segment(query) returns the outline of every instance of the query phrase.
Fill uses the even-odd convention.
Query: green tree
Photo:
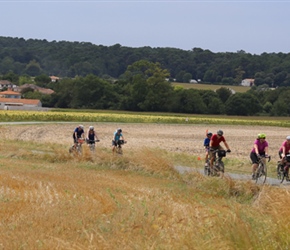
[[[246,93],[237,93],[228,98],[228,99],[225,104],[225,111],[227,115],[239,115],[243,116],[254,115],[261,111],[263,109],[262,108],[256,96]]]
[[[223,103],[225,103],[232,94],[231,90],[227,88],[223,87],[222,87],[218,89],[217,88],[216,92],[218,96]]]
[[[41,70],[40,64],[37,62],[35,61],[37,60],[33,60],[29,62],[26,67],[25,72],[27,74],[31,76],[35,76],[40,74]]]
[[[166,81],[166,77],[167,79],[170,73],[166,70],[162,69],[159,63],[152,63],[148,61],[142,60],[129,66],[125,74],[126,81],[129,86],[126,87],[130,94],[131,98],[126,100],[134,106],[132,107],[137,107],[141,110],[146,111],[165,111],[168,106],[168,101],[173,89],[170,83]]]
[[[192,74],[189,73],[185,73],[183,76],[183,82],[185,83],[189,83],[192,78]]]
[[[46,87],[48,83],[52,82],[51,81],[50,77],[44,74],[42,74],[40,75],[35,77],[34,80],[38,86],[42,87]]]

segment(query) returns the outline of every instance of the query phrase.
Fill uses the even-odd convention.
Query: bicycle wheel
[[[281,179],[280,183],[284,183],[283,182],[286,176],[286,172],[285,174],[283,170],[283,173],[281,175]]]
[[[209,176],[210,174],[210,166],[204,166],[204,175]]]
[[[259,184],[264,184],[266,182],[267,174],[267,166],[262,163],[260,163],[257,170],[255,178],[256,179],[256,183]]]
[[[79,155],[83,154],[82,153],[82,146],[81,145],[77,145],[77,146],[76,150]]]
[[[122,155],[123,154],[122,147],[118,146],[116,149],[116,153],[120,155]]]
[[[207,176],[210,174],[210,164],[208,160],[207,160],[204,166],[204,175]]]
[[[224,173],[224,164],[221,160],[221,162],[219,162],[219,171],[223,173]]]
[[[90,151],[93,152],[95,151],[95,144],[89,144]]]
[[[283,171],[281,171],[282,169],[281,164],[278,164],[277,167],[277,179],[280,180],[283,178]]]

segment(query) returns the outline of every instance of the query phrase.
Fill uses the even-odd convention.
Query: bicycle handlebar
[[[96,139],[98,140],[88,140],[88,139],[85,141],[90,142],[99,142],[101,140]]]
[[[271,158],[271,156],[260,155],[260,156],[258,157],[260,161],[262,158],[268,159],[268,162],[270,162]]]

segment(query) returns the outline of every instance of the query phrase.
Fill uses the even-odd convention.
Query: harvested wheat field
[[[287,189],[267,186],[258,186],[249,181],[243,182],[229,179],[209,178],[196,173],[181,175],[173,170],[174,160],[187,157],[193,164],[197,164],[196,157],[203,155],[203,142],[206,128],[214,132],[219,129],[224,130],[225,136],[232,150],[230,158],[248,162],[248,155],[256,135],[261,132],[266,133],[270,146],[270,152],[275,158],[280,145],[289,132],[287,128],[233,126],[178,125],[156,124],[120,124],[108,123],[84,124],[87,129],[89,125],[94,125],[101,141],[97,145],[96,154],[92,154],[85,148],[82,156],[71,156],[67,151],[72,142],[72,132],[77,124],[69,123],[53,123],[49,124],[1,125],[0,130],[0,217],[0,249],[214,249],[288,249],[290,240],[288,230],[289,216],[284,208],[290,203],[290,196]],[[127,143],[122,157],[113,156],[111,150],[111,140],[116,127],[121,127]]]
[[[122,128],[124,137],[128,142],[124,149],[130,152],[145,146],[151,148],[160,148],[172,152],[182,152],[198,156],[202,156],[204,152],[203,147],[203,141],[205,137],[205,133],[206,129],[214,133],[219,129],[224,130],[224,135],[232,151],[231,157],[240,157],[248,159],[249,153],[252,147],[254,141],[258,133],[265,133],[270,146],[270,154],[276,157],[279,149],[286,136],[290,134],[290,128],[267,127],[239,126],[236,125],[230,126],[211,125],[209,128],[207,125],[182,125],[160,124],[126,124],[104,123],[99,123],[95,124],[84,124],[86,130],[91,125],[93,125],[101,141],[96,145],[99,147],[110,148],[114,131],[118,128]],[[69,146],[72,142],[72,135],[74,128],[79,124],[65,123],[51,124],[46,125],[42,124],[12,125],[6,125],[2,126],[0,133],[1,138],[14,140],[33,141],[41,143],[55,143]]]

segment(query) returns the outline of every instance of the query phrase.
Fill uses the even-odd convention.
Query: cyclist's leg
[[[112,151],[114,155],[114,153],[117,145],[116,141],[112,140]]]
[[[256,154],[252,152],[251,151],[250,158],[252,162],[252,178],[256,177],[255,176],[256,171],[258,166],[258,158]]]
[[[211,150],[209,154],[210,156],[210,169],[212,173],[213,168],[213,164],[215,156],[213,152]]]
[[[208,161],[209,155],[208,148],[204,149],[206,150],[205,159],[205,167],[209,166],[208,165]]]

